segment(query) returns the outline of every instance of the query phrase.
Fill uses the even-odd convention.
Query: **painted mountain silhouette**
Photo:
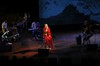
[[[89,19],[89,16],[87,15],[82,14],[84,13],[79,13],[75,6],[74,6],[70,4],[69,5],[65,7],[66,8],[62,11],[63,12],[55,16],[53,16],[49,18],[41,18],[41,22],[42,24],[47,23],[51,25],[59,25],[72,24],[79,24],[83,22],[85,18],[86,19]]]

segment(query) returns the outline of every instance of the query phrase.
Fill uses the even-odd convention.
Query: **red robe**
[[[48,45],[49,48],[53,48],[54,46],[53,47],[53,42],[50,29],[48,26],[47,30],[44,26],[43,31],[44,44],[45,49]]]

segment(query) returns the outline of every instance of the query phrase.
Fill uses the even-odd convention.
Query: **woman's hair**
[[[45,26],[48,26],[48,24],[45,24]]]

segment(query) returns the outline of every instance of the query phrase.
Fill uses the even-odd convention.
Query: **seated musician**
[[[89,24],[87,20],[84,22],[84,30],[83,41],[83,45],[86,40],[88,45],[90,43],[89,40],[92,35],[93,35],[91,31],[91,26],[93,26]]]
[[[7,30],[9,31],[7,31],[4,33],[3,34],[1,40],[2,38],[2,41],[8,44],[12,44],[11,41],[10,36],[12,35],[11,31]]]

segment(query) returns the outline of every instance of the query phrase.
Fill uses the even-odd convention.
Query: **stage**
[[[72,63],[74,64],[78,64],[82,62],[82,60],[81,62],[82,58],[86,58],[91,57],[97,59],[99,59],[100,54],[99,50],[100,52],[99,44],[100,46],[99,42],[100,44],[100,36],[99,38],[100,34],[98,33],[93,35],[90,39],[90,44],[93,45],[91,44],[95,44],[99,47],[95,49],[97,50],[89,51],[87,51],[87,45],[79,44],[77,44],[76,37],[78,37],[80,35],[82,36],[83,35],[82,31],[78,30],[79,31],[74,30],[76,31],[72,31],[58,32],[52,32],[53,41],[54,45],[54,49],[49,50],[49,54],[48,57],[51,58],[57,58],[59,61],[59,58],[68,58],[72,59]],[[38,49],[44,49],[43,45],[43,41],[41,40],[35,40],[32,36],[31,34],[26,32],[25,34],[22,34],[22,38],[19,40],[21,41],[13,42],[12,47],[12,51],[8,52],[0,53],[0,56],[9,56],[9,60],[10,59],[14,58],[12,57],[15,56],[19,59],[24,57],[29,58],[39,57],[37,56],[38,52]],[[76,60],[77,58],[77,62]]]

